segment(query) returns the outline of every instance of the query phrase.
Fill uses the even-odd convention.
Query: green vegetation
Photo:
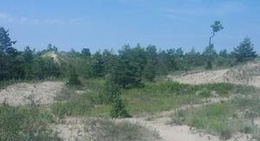
[[[0,114],[1,112],[0,121],[0,141],[13,141],[17,140],[24,141],[35,141],[33,140],[42,141],[57,141],[61,140],[57,137],[56,133],[49,128],[49,123],[51,123],[54,121],[52,116],[49,112],[42,111],[36,108],[28,107],[13,107],[5,105],[1,105],[0,108]]]
[[[78,79],[78,75],[76,73],[75,68],[70,68],[70,72],[69,79],[67,84],[71,86],[77,86],[81,84],[80,80]]]
[[[118,85],[117,85],[112,82],[111,83],[109,78],[106,82],[103,94],[106,99],[105,98],[107,104],[112,104],[112,106],[110,112],[110,116],[113,118],[121,118],[130,117],[130,115],[127,110],[125,104],[122,100],[120,96],[121,94],[121,90],[120,90]]]
[[[250,38],[245,38],[235,49],[234,47],[234,51],[233,53],[235,57],[237,63],[242,63],[250,61],[255,59],[257,56],[256,52],[254,50],[254,46],[251,42]]]
[[[182,84],[175,82],[164,82],[160,83],[146,85],[144,88],[138,88],[122,91],[122,99],[126,99],[128,108],[130,113],[151,113],[163,111],[168,110],[179,107],[183,105],[192,104],[196,104],[201,103],[203,99],[211,96],[215,92],[222,97],[228,97],[232,91],[235,91],[236,87],[235,85],[224,83],[210,84],[196,85]]]
[[[172,123],[180,125],[182,124],[186,124],[192,127],[203,130],[212,134],[216,134],[225,140],[231,138],[233,134],[238,133],[238,132],[248,134],[252,134],[254,138],[259,138],[259,126],[258,128],[254,121],[260,114],[260,109],[259,111],[260,106],[259,104],[260,100],[258,96],[252,91],[247,91],[245,96],[238,96],[231,100],[226,102],[213,104],[199,107],[195,108],[191,107],[184,109],[176,111],[172,116]]]
[[[79,83],[76,78],[76,73],[80,78],[99,79],[111,75],[111,80],[116,84],[122,88],[128,88],[141,87],[148,82],[154,82],[156,77],[169,74],[178,71],[188,71],[195,68],[203,68],[205,65],[208,69],[232,66],[236,64],[254,60],[257,56],[250,39],[246,38],[233,52],[229,53],[225,50],[221,50],[218,54],[212,45],[211,40],[217,32],[224,28],[219,21],[215,21],[211,27],[212,29],[212,34],[209,44],[202,53],[196,52],[194,48],[189,52],[185,53],[182,48],[163,50],[158,51],[156,46],[151,45],[144,47],[139,44],[134,47],[127,45],[124,46],[117,52],[110,51],[106,49],[92,54],[88,48],[83,48],[81,52],[77,52],[73,49],[69,52],[59,52],[57,47],[51,44],[47,45],[47,49],[37,52],[28,46],[25,47],[24,51],[19,51],[12,47],[16,42],[10,39],[8,31],[1,27],[0,30],[0,81],[5,81],[13,79],[18,80],[31,80],[36,79],[40,80],[52,78],[66,79],[73,83]]]
[[[188,104],[192,104],[201,103],[203,99],[209,97],[214,93],[222,97],[227,97],[233,92],[238,91],[239,86],[234,85],[226,83],[208,84],[196,85],[182,84],[175,82],[161,82],[148,84],[141,88],[137,88],[122,90],[120,95],[120,90],[116,88],[112,88],[111,85],[106,85],[105,81],[97,80],[83,82],[87,85],[83,89],[88,90],[88,93],[76,94],[74,88],[65,89],[62,93],[58,98],[59,102],[54,104],[53,109],[54,114],[59,116],[70,115],[74,116],[81,115],[107,115],[105,116],[111,115],[112,111],[112,117],[126,117],[130,114],[147,113],[152,113],[171,109],[176,108],[182,105]]]
[[[224,28],[221,23],[220,21],[215,21],[214,24],[211,25],[212,30],[212,34],[209,39],[209,44],[205,49],[203,53],[203,54],[206,58],[207,62],[206,67],[206,69],[211,69],[213,68],[213,64],[212,64],[213,62],[216,58],[217,54],[214,48],[214,44],[212,44],[212,39],[215,35],[218,32]]]
[[[214,24],[211,25],[212,30],[212,34],[209,39],[209,45],[213,44],[211,43],[213,42],[211,42],[213,37],[214,37],[216,33],[223,29],[224,29],[224,28],[221,23],[220,21],[214,21]]]
[[[89,113],[90,108],[94,107],[93,106],[91,102],[89,101],[89,97],[86,97],[86,95],[81,95],[83,96],[79,96],[71,97],[73,98],[67,101],[61,102],[59,102],[55,103],[52,107],[52,113],[59,117],[69,116],[78,115],[82,115],[82,116],[88,113]]]
[[[89,95],[85,93],[81,94],[78,94],[75,92],[78,87],[68,86],[70,87],[65,88],[57,98],[58,102],[54,103],[51,108],[53,114],[61,118],[65,116],[72,116],[79,115],[83,116],[89,113],[91,108],[95,107],[94,106],[90,99],[90,97]]]
[[[231,128],[232,130],[231,123],[233,123],[226,118],[230,116],[231,116],[232,112],[228,104],[221,104],[217,103],[219,104],[214,104],[206,106],[200,107],[202,108],[194,109],[192,108],[176,112],[173,116],[173,122],[179,124],[187,123],[190,126],[195,127],[200,129],[204,129],[212,133],[216,133],[221,134],[225,132],[226,132],[226,135],[223,135],[224,139],[229,139],[231,136]]]
[[[120,97],[119,96],[114,98],[114,102],[112,104],[112,108],[110,112],[110,116],[113,118],[123,118],[130,117],[130,116],[127,110],[125,105]]]

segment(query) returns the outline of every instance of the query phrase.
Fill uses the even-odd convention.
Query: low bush
[[[114,102],[112,104],[112,108],[110,112],[110,116],[113,118],[122,118],[131,117],[129,113],[128,113],[125,105],[122,100],[118,95],[116,98],[115,96]]]
[[[56,133],[48,127],[48,123],[52,122],[53,120],[51,115],[46,112],[43,112],[38,109],[30,107],[13,107],[6,105],[1,105],[0,108],[0,141],[18,141],[16,140],[23,141],[47,141],[45,140],[52,141],[58,141],[62,139],[58,138]]]
[[[76,86],[81,85],[81,81],[79,80],[78,75],[75,70],[75,67],[74,69],[71,65],[70,67],[71,71],[70,69],[69,79],[67,83],[68,85],[72,86]]]

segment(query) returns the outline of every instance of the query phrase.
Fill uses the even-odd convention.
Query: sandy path
[[[64,83],[60,82],[59,82],[45,81],[47,82],[35,83],[34,84],[28,83],[20,83],[14,84],[9,86],[4,89],[0,89],[0,105],[1,103],[5,103],[15,106],[30,104],[32,102],[33,102],[38,105],[48,105],[52,103],[53,103],[54,99],[55,96],[60,93],[63,87],[64,87]]]
[[[175,110],[162,112],[161,113],[157,113],[154,115],[148,115],[144,117],[137,117],[125,119],[122,119],[134,123],[138,123],[150,129],[158,131],[163,141],[220,141],[219,137],[218,136],[205,133],[198,132],[190,127],[186,125],[171,125],[168,123],[172,120],[171,119],[170,115],[177,111],[182,109],[193,108],[197,108],[211,104],[218,103],[223,101],[227,101],[233,98],[234,97],[229,97],[231,98],[217,98],[219,99],[213,98],[215,99],[210,100],[206,103],[193,105],[187,105],[179,108]],[[226,141],[247,141],[250,137],[251,139],[250,135],[238,134],[236,134],[230,139]]]
[[[133,123],[138,123],[148,128],[148,129],[152,129],[158,131],[163,141],[208,141],[209,139],[213,141],[219,141],[218,137],[208,134],[197,133],[197,132],[186,125],[180,125],[182,126],[176,125],[172,125],[168,124],[171,120],[171,115],[175,112],[179,110],[181,110],[193,107],[193,108],[197,108],[203,106],[211,104],[229,100],[229,98],[221,98],[217,99],[210,100],[206,103],[201,104],[189,105],[183,106],[179,108],[174,110],[157,113],[153,115],[148,115],[144,117],[137,117],[125,119],[122,119],[129,121]]]

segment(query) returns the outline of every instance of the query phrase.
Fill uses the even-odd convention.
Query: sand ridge
[[[53,103],[55,98],[57,94],[59,94],[64,86],[65,86],[64,83],[60,82],[46,81],[47,82],[31,83],[19,83],[8,86],[4,89],[0,89],[0,104],[4,103],[8,104],[12,106],[18,106],[23,105],[32,104],[32,102],[37,105],[49,105]]]

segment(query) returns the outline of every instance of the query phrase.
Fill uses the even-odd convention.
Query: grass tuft
[[[40,111],[39,109],[31,107],[13,107],[6,105],[0,105],[0,140],[3,141],[12,141],[19,140],[24,141],[28,140],[47,141],[45,140],[52,141],[58,141],[62,139],[58,138],[56,133],[48,127],[48,123],[53,122],[52,116],[48,112]]]
[[[94,140],[98,140],[102,141],[106,140],[110,141],[130,141],[137,140],[148,141],[159,140],[160,138],[158,132],[150,130],[142,126],[137,123],[131,123],[127,121],[116,121],[107,119],[99,118],[97,119],[89,119],[86,123],[86,130],[91,133],[92,137],[90,137]]]

